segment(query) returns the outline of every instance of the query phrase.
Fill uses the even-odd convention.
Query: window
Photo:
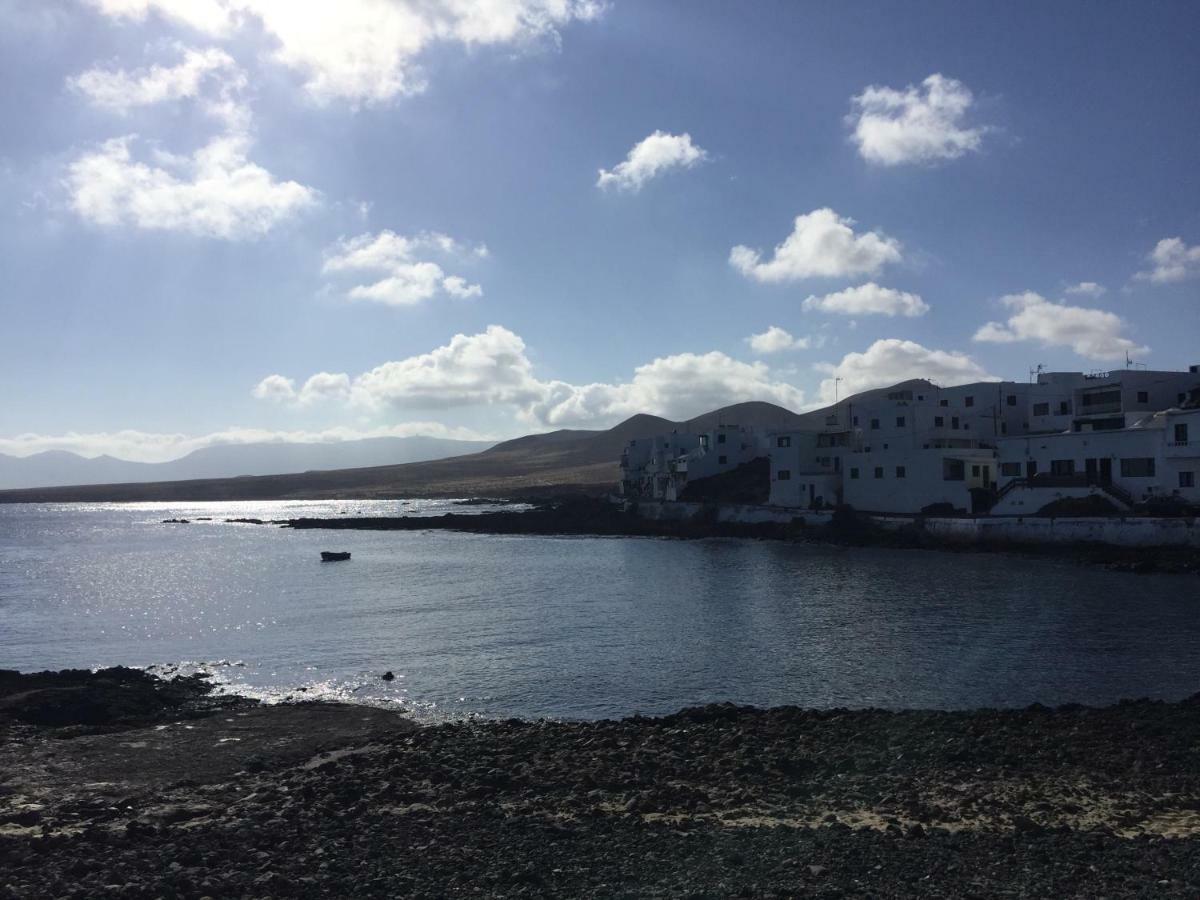
[[[981,474],[979,465],[972,465],[971,473],[973,478],[978,478]]]
[[[967,396],[965,399],[965,407],[974,407],[974,396]]]
[[[943,459],[943,479],[947,481],[961,481],[965,480],[965,465],[962,460],[948,459]]]
[[[785,481],[790,480],[791,475],[790,470],[779,470],[777,474],[777,480],[781,481]]]
[[[1082,405],[1087,412],[1087,407],[1105,405],[1119,405],[1121,401],[1121,394],[1120,390],[1108,390],[1092,393],[1086,393],[1081,396]]]
[[[1137,394],[1137,402],[1140,404],[1149,404],[1149,395],[1147,391],[1138,391]]]
[[[1069,401],[1061,401],[1059,405],[1059,415],[1065,415],[1070,414],[1071,409]]]
[[[873,418],[870,423],[870,428],[873,430],[878,430],[880,426],[879,423],[879,419]]]
[[[1155,458],[1142,458],[1120,459],[1120,472],[1122,477],[1153,477],[1155,474]]]
[[[1014,407],[1017,405],[1017,395],[1013,394],[1009,394],[1006,398],[1006,402],[1007,406]]]
[[[940,428],[945,426],[945,420],[943,416],[937,416],[934,420],[934,426]]]
[[[718,434],[717,443],[726,443],[726,434],[722,432]]]
[[[896,419],[896,425],[899,429],[905,427],[905,421],[906,421],[904,416],[898,416]]]
[[[1003,421],[1000,424],[1000,432],[1003,436],[1007,434],[1007,422]]]
[[[1051,460],[1051,466],[1050,471],[1052,475],[1059,476],[1069,476],[1074,474],[1075,470],[1075,463],[1073,459],[1065,460]]]
[[[850,470],[850,479],[855,480],[859,478],[859,469],[853,466]]]
[[[727,464],[727,455],[720,455],[718,458],[718,464],[723,465]]]
[[[1188,425],[1183,423],[1174,425],[1174,443],[1178,445],[1188,445]]]
[[[958,417],[952,417],[951,421],[951,425],[952,429],[959,429],[960,425]]]
[[[877,479],[882,479],[884,476],[884,470],[882,466],[877,466],[874,470],[874,477]]]
[[[1182,405],[1186,400],[1186,393],[1177,393],[1177,404]]]
[[[938,404],[942,407],[948,407],[949,403],[948,399],[941,399]]]
[[[1049,415],[1049,402],[1044,402],[1035,404],[1033,405],[1033,416],[1044,416]]]
[[[1193,471],[1181,471],[1178,473],[1179,479],[1179,487],[1184,488],[1193,488],[1195,485]]]
[[[906,470],[905,466],[896,466],[895,473],[896,471],[896,478],[906,478]]]
[[[1000,466],[1000,473],[1002,477],[1020,477],[1021,471],[1021,466],[1019,462],[1002,462]]]
[[[785,436],[777,438],[777,447],[782,448],[787,448],[791,446],[791,441],[790,436]]]
[[[858,416],[854,416],[852,420],[852,425],[857,427],[859,424],[859,418]]]

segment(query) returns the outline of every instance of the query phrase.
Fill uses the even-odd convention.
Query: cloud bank
[[[1111,361],[1149,353],[1149,348],[1137,344],[1122,334],[1126,326],[1120,317],[1108,311],[1069,305],[1064,302],[1052,302],[1033,291],[1004,296],[1000,303],[1014,311],[1005,323],[990,321],[977,331],[973,339],[978,342],[1001,343],[1032,341],[1046,347],[1061,346],[1068,347],[1079,355],[1090,359]]]

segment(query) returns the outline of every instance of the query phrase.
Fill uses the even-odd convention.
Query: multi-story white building
[[[676,500],[687,482],[728,471],[762,455],[770,458],[769,504],[811,510],[845,503],[866,512],[913,513],[936,510],[1002,514],[1030,514],[1061,493],[1106,489],[1128,507],[1153,496],[1176,496],[1195,503],[1196,456],[1200,440],[1200,365],[1182,373],[1128,369],[1104,373],[1038,373],[1033,383],[982,382],[946,388],[918,380],[848,398],[811,418],[811,426],[771,430],[724,426],[692,438],[691,448],[674,436],[661,449],[630,446],[622,463],[625,494]],[[1009,486],[1011,481],[1036,477],[1040,483]],[[1059,494],[1044,493],[1056,478]]]

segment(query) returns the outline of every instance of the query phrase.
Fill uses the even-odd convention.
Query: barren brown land
[[[32,677],[5,673],[0,681],[0,895],[12,897],[519,896],[706,897],[1195,897],[1200,888],[1200,703],[1137,701],[1104,708],[908,712],[700,707],[662,718],[595,722],[475,721],[419,727],[391,712],[345,705],[300,704],[263,707],[235,698],[212,699],[199,679],[162,683],[129,669]]]

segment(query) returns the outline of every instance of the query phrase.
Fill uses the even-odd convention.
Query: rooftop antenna
[[[1045,369],[1045,365],[1041,363],[1038,363],[1035,368],[1031,368],[1029,371],[1030,379],[1031,384],[1035,382],[1036,376],[1040,376]]]
[[[844,379],[838,375],[834,380],[835,384],[835,408],[838,402],[838,386],[840,382]]]

